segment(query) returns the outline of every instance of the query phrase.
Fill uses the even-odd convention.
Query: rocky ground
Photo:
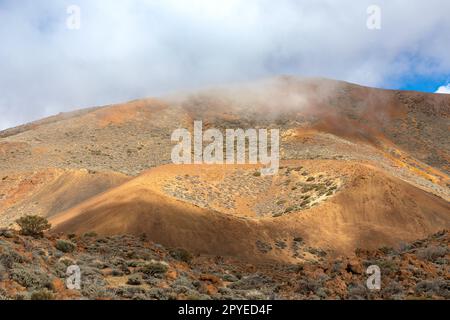
[[[92,233],[81,236],[46,236],[40,239],[22,236],[11,230],[1,230],[0,235],[0,299],[155,299],[159,300],[176,299],[348,299],[450,299],[449,245],[450,234],[444,231],[410,244],[404,244],[399,248],[382,248],[373,251],[357,250],[353,257],[331,257],[327,252],[304,246],[301,238],[291,239],[296,244],[293,249],[301,254],[308,253],[311,257],[310,261],[296,265],[276,264],[250,264],[229,258],[198,255],[194,256],[182,249],[170,249],[148,241],[145,237],[119,236],[101,238]],[[80,266],[81,273],[81,290],[68,290],[65,285],[67,268],[72,265]],[[381,290],[369,290],[366,285],[367,278],[366,268],[371,265],[378,265],[381,271]]]

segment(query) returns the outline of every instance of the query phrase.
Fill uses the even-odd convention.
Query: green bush
[[[176,248],[178,249],[171,249],[169,253],[174,259],[188,263],[190,263],[192,260],[193,256],[186,250],[181,248]]]
[[[33,292],[31,296],[31,300],[54,300],[54,297],[53,293],[46,289],[44,289],[37,291]]]
[[[70,241],[62,240],[57,240],[56,245],[56,249],[57,249],[65,253],[69,253],[74,251],[76,247],[76,245]]]
[[[160,262],[154,261],[150,261],[152,262],[146,263],[142,268],[141,266],[140,271],[148,275],[155,276],[165,274],[168,270],[168,268],[167,264]]]
[[[127,284],[132,285],[141,285],[142,283],[142,277],[138,274],[132,274],[128,279]]]
[[[20,231],[22,235],[31,236],[37,238],[43,236],[43,232],[51,228],[51,225],[46,218],[40,216],[34,215],[27,215],[15,221],[19,226],[21,230]]]

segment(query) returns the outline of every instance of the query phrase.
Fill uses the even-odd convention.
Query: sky
[[[95,0],[0,0],[0,130],[57,113],[86,107],[109,104],[221,84],[236,83],[282,75],[302,77],[326,77],[375,87],[445,93],[450,93],[450,1],[446,0],[277,0],[125,0],[117,1]]]

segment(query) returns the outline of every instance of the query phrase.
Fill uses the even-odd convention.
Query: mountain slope
[[[450,181],[449,177],[450,141],[448,133],[450,120],[450,96],[444,95],[374,89],[332,80],[280,77],[258,82],[212,88],[192,93],[177,94],[156,99],[144,99],[116,105],[92,108],[59,115],[0,132],[0,224],[8,225],[21,215],[35,213],[51,217],[57,232],[83,232],[94,230],[104,234],[125,233],[147,233],[152,240],[169,245],[187,246],[194,251],[259,259],[295,260],[303,258],[282,244],[300,236],[311,246],[327,248],[340,252],[349,252],[358,247],[393,245],[425,236],[450,225]],[[280,151],[284,166],[305,167],[299,171],[284,168],[273,180],[259,180],[252,173],[256,168],[242,166],[243,174],[230,171],[232,167],[202,166],[198,168],[181,166],[163,166],[171,163],[170,154],[172,149],[171,134],[177,128],[192,128],[194,120],[202,120],[205,128],[278,128],[281,134]],[[316,179],[308,182],[306,176]]]
[[[2,178],[2,182],[0,186],[0,195],[2,195],[0,203],[0,226],[7,226],[20,216],[37,214],[48,217],[60,212],[68,209],[94,196],[129,180],[130,178],[120,173],[110,172],[101,172],[89,171],[85,169],[76,170],[70,169],[65,170],[61,169],[49,169],[33,172],[26,172],[10,173]]]
[[[56,216],[52,220],[55,232],[82,233],[92,230],[102,235],[125,234],[147,234],[152,240],[167,246],[184,247],[194,252],[235,256],[250,259],[267,259],[296,260],[295,253],[288,248],[281,248],[276,244],[301,236],[308,246],[325,248],[342,253],[352,252],[357,248],[377,248],[383,246],[399,244],[450,226],[449,216],[450,206],[447,202],[373,168],[356,164],[343,162],[334,165],[329,161],[291,162],[284,164],[294,170],[301,165],[313,176],[339,172],[344,182],[335,195],[310,207],[298,207],[279,216],[261,216],[249,214],[254,207],[246,205],[247,216],[224,207],[236,203],[244,207],[246,199],[251,204],[255,196],[259,204],[268,194],[262,189],[254,194],[233,193],[222,189],[222,193],[211,195],[211,190],[220,183],[234,178],[239,179],[242,187],[246,187],[246,169],[251,177],[256,168],[251,166],[179,166],[173,165],[160,167],[149,171],[131,181],[109,191]],[[179,182],[182,176],[197,177],[197,182],[190,187],[196,189],[192,196],[202,193],[206,199],[203,203],[201,197],[192,198],[187,194],[178,194],[179,199],[164,191],[175,182]],[[268,206],[277,200],[276,194],[286,194],[279,186],[278,191],[272,188],[278,177],[259,177],[258,179],[271,179],[271,198],[266,201]],[[222,212],[220,204],[211,209],[212,204],[222,201]],[[203,191],[198,188],[199,184],[203,186]]]

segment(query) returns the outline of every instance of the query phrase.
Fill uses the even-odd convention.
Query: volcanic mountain
[[[392,246],[423,237],[450,226],[449,134],[450,96],[444,95],[374,89],[326,79],[300,79],[280,77],[253,83],[222,87],[66,113],[0,132],[0,224],[8,225],[24,214],[40,214],[50,218],[54,232],[81,233],[92,231],[105,235],[122,234],[146,235],[153,241],[202,253],[252,259],[272,259],[284,261],[300,261],[307,258],[295,245],[294,239],[302,239],[307,246],[347,254],[358,248],[376,248],[387,245]],[[178,128],[192,129],[195,120],[201,120],[205,128],[229,129],[270,128],[280,129],[281,168],[276,176],[260,176],[257,165],[171,165],[171,133]]]

